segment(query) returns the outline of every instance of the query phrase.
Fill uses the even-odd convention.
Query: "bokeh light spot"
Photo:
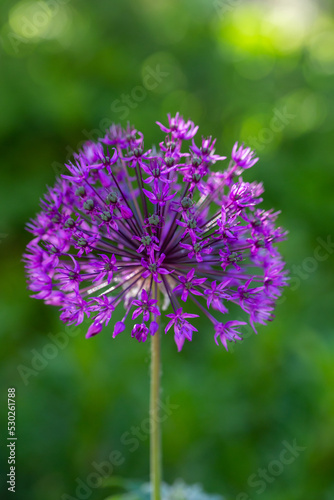
[[[40,39],[49,39],[61,37],[68,24],[68,9],[66,5],[62,5],[57,2],[52,3],[43,1],[25,1],[18,2],[9,13],[9,26],[17,36],[29,41],[34,42]]]
[[[155,93],[162,94],[173,91],[173,90],[183,88],[186,82],[186,78],[177,59],[172,54],[165,52],[156,52],[147,58],[142,65],[142,77],[145,87],[150,91]]]

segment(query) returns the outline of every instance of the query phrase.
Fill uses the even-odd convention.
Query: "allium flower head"
[[[78,325],[87,317],[91,320],[86,337],[91,337],[99,333],[111,321],[115,309],[124,307],[124,317],[113,325],[113,337],[123,333],[132,321],[131,336],[141,342],[158,331],[158,318],[163,315],[157,296],[163,297],[162,310],[169,310],[164,319],[166,334],[172,327],[178,350],[198,332],[194,324],[198,315],[187,311],[188,302],[195,303],[196,311],[205,315],[213,324],[214,339],[227,347],[227,342],[241,339],[240,327],[246,322],[229,317],[229,303],[238,304],[254,329],[257,322],[263,324],[272,319],[275,302],[287,280],[283,262],[274,244],[286,238],[284,231],[275,227],[276,213],[258,208],[263,192],[262,184],[242,181],[242,172],[257,161],[249,147],[234,145],[231,160],[223,172],[217,165],[227,158],[216,154],[212,137],[195,140],[198,127],[178,114],[174,117],[168,116],[168,125],[157,124],[167,135],[157,148],[145,150],[143,134],[129,126],[124,130],[118,125],[113,125],[97,143],[87,142],[66,166],[68,172],[60,177],[41,202],[42,210],[27,226],[33,237],[24,256],[28,278],[28,287],[35,297],[60,308],[60,318],[65,322]]]

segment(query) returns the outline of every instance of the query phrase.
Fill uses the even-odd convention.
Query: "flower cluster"
[[[190,485],[185,484],[182,480],[178,480],[172,485],[162,484],[161,492],[162,496],[162,500],[178,500],[182,499],[189,500],[225,500],[222,496],[218,494],[208,494],[204,492],[200,484]],[[138,492],[144,494],[150,494],[152,489],[150,484],[143,484]]]
[[[238,304],[247,315],[254,330],[256,322],[263,324],[272,319],[275,302],[287,280],[283,262],[274,244],[285,238],[285,233],[274,225],[278,213],[258,208],[263,190],[262,184],[245,182],[240,175],[258,161],[250,149],[236,143],[226,169],[220,172],[213,166],[227,158],[215,154],[215,141],[211,137],[194,140],[198,127],[178,114],[174,117],[168,116],[168,126],[157,123],[166,136],[156,149],[145,150],[143,134],[129,126],[125,129],[114,124],[97,143],[87,142],[66,166],[68,170],[47,193],[41,203],[42,211],[26,226],[33,236],[24,256],[28,277],[28,286],[34,297],[59,307],[61,320],[70,324],[80,324],[86,316],[92,320],[86,336],[90,337],[100,332],[110,321],[114,311],[121,304],[125,307],[124,317],[113,325],[113,337],[125,330],[125,322],[135,320],[131,335],[141,342],[157,332],[160,311],[170,309],[166,333],[173,327],[176,345],[180,351],[186,339],[190,341],[196,329],[192,319],[199,315],[184,311],[189,299],[213,323],[216,343],[219,339],[227,350],[227,342],[241,339],[240,326],[247,323],[231,319],[224,321],[230,303]],[[192,143],[184,150],[184,141]],[[158,297],[163,296],[162,307]]]

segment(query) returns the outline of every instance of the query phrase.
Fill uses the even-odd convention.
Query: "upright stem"
[[[150,474],[152,493],[152,500],[161,500],[161,441],[159,415],[160,385],[160,327],[157,332],[151,338],[151,374],[150,397],[150,419],[151,423],[150,444]],[[159,304],[158,286],[155,283],[155,294]]]

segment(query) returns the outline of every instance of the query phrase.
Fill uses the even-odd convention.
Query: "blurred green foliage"
[[[202,319],[195,339],[178,354],[171,334],[163,337],[163,397],[177,406],[163,423],[164,477],[168,483],[181,476],[187,483],[201,482],[207,491],[221,493],[229,500],[333,500],[334,426],[333,247],[319,249],[319,237],[325,242],[333,236],[334,18],[332,2],[270,0],[263,2],[240,0],[124,0],[116,2],[79,0],[1,1],[0,104],[1,175],[0,192],[1,312],[1,461],[3,498],[13,498],[7,490],[6,406],[7,386],[17,388],[17,500],[63,500],[65,492],[76,499],[77,477],[86,483],[96,464],[106,460],[117,449],[122,456],[112,473],[147,481],[149,446],[146,432],[134,452],[124,436],[147,419],[148,398],[149,344],[139,345],[125,334],[112,341],[110,327],[92,340],[84,340],[85,326],[66,332],[56,310],[32,299],[26,289],[21,255],[30,235],[24,231],[25,222],[38,211],[38,201],[70,155],[83,141],[100,134],[112,121],[129,122],[144,132],[147,146],[162,139],[155,121],[166,121],[166,113],[179,111],[200,125],[200,134],[217,136],[217,153],[228,154],[235,140],[243,140],[255,148],[262,159],[246,176],[247,180],[263,180],[266,189],[264,207],[282,210],[279,223],[289,230],[289,240],[280,246],[291,272],[291,285],[278,305],[276,320],[239,344],[229,354],[215,345],[211,326]],[[295,442],[306,449],[275,475],[285,442]],[[257,482],[260,468],[272,471],[262,488]],[[103,499],[109,492],[92,487],[91,500]],[[55,336],[60,332],[66,346],[57,347]]]

